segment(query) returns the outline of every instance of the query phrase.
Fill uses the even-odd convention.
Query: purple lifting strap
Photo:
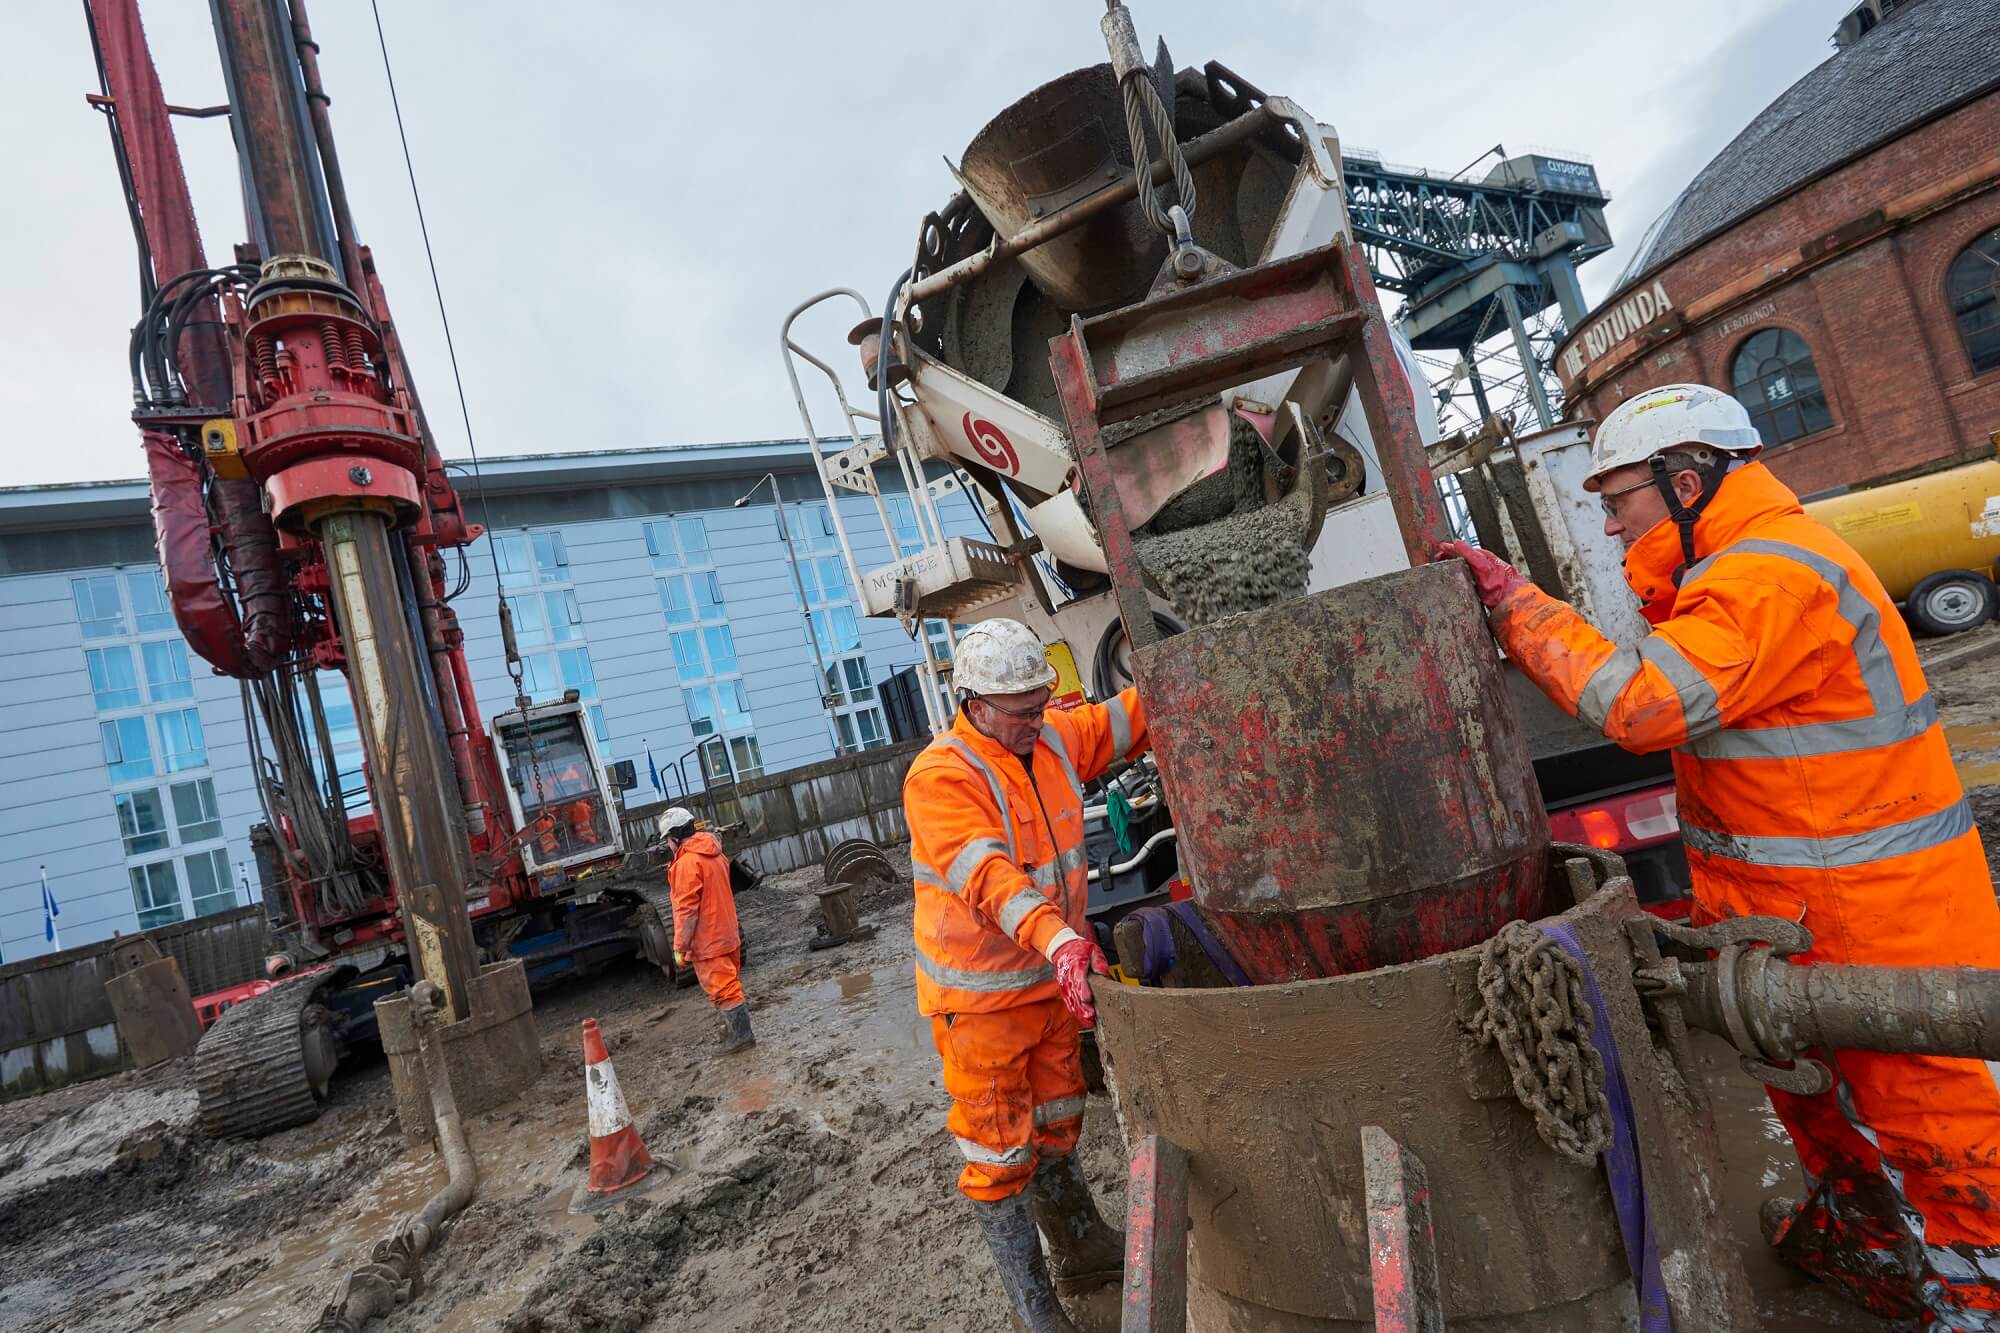
[[[1538,927],[1581,964],[1585,991],[1593,1015],[1592,1042],[1603,1060],[1606,1077],[1606,1092],[1613,1120],[1613,1143],[1600,1159],[1613,1199],[1638,1300],[1641,1333],[1671,1333],[1671,1321],[1665,1298],[1662,1272],[1637,1154],[1632,1100],[1623,1074],[1603,996],[1588,960],[1572,928],[1566,923],[1537,923]]]
[[[1192,902],[1183,900],[1167,903],[1167,909],[1189,929],[1209,959],[1233,986],[1247,986],[1251,984],[1247,975],[1228,951],[1215,937],[1202,919],[1198,910]]]
[[[1142,979],[1149,982],[1155,981],[1173,967],[1178,958],[1170,926],[1170,918],[1163,909],[1155,906],[1138,908],[1133,914],[1141,923],[1143,930],[1143,956],[1141,970]]]

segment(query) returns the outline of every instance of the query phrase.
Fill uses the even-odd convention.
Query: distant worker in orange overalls
[[[1610,413],[1597,432],[1587,490],[1601,495],[1606,533],[1624,540],[1626,576],[1654,629],[1636,644],[1620,647],[1490,553],[1457,542],[1439,552],[1466,558],[1506,654],[1561,707],[1636,753],[1671,748],[1698,926],[1733,916],[1770,915],[1804,923],[1815,943],[1799,962],[2000,968],[2000,911],[1980,841],[1907,628],[1875,575],[1849,546],[1803,511],[1798,498],[1755,458],[1762,442],[1741,404],[1711,387],[1679,383],[1636,395]],[[2000,1088],[1981,1061],[1820,1050],[1836,1081],[1824,1095],[1768,1094],[1798,1148],[1808,1197],[1767,1200],[1760,1221],[1781,1257],[1840,1288],[1872,1312],[1954,1330],[2000,1330]]]
[[[601,841],[597,834],[594,810],[589,799],[579,798],[565,807],[573,843],[577,848],[594,847]]]
[[[755,1044],[740,976],[741,942],[727,859],[715,834],[698,829],[694,814],[682,807],[672,807],[660,816],[659,827],[673,858],[668,872],[674,919],[674,965],[693,968],[703,990],[721,1014],[725,1024],[724,1051],[729,1054]]]
[[[952,681],[963,702],[955,723],[913,761],[903,789],[912,844],[916,986],[920,1012],[929,1016],[952,1106],[946,1126],[966,1163],[957,1184],[973,1205],[1014,1313],[1029,1333],[1073,1333],[1055,1295],[1116,1283],[1122,1275],[1123,1236],[1098,1214],[1076,1153],[1087,1095],[1080,1060],[1080,1029],[1095,1025],[1088,976],[1108,972],[1108,961],[1089,935],[1082,785],[1148,748],[1143,710],[1131,689],[1104,704],[1049,709],[1055,673],[1036,634],[1017,621],[996,618],[974,626],[958,642]],[[1052,1262],[1044,1262],[1036,1224],[1050,1245]]]

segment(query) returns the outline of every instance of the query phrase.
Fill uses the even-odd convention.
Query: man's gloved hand
[[[674,963],[677,968],[685,968],[688,964],[686,956],[680,949],[676,948],[673,952],[673,959]]]
[[[1088,982],[1089,974],[1109,975],[1110,969],[1107,957],[1094,942],[1078,936],[1058,946],[1050,956],[1061,998],[1082,1029],[1094,1028],[1096,1015]]]
[[[1434,544],[1431,550],[1433,562],[1454,558],[1463,559],[1469,565],[1481,603],[1490,611],[1512,590],[1528,581],[1518,570],[1490,552],[1463,541]]]

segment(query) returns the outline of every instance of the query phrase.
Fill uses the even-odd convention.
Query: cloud
[[[888,0],[871,5],[529,4],[499,0],[477,7],[407,0],[382,6],[410,140],[480,448],[490,454],[796,435],[799,429],[777,352],[778,323],[796,301],[828,286],[853,285],[877,305],[911,253],[919,220],[953,190],[940,156],[956,156],[984,121],[1036,83],[1103,56],[1093,10],[1069,0],[1026,0],[1003,10]],[[1563,2],[1496,10],[1472,3],[1218,5],[1140,0],[1134,11],[1143,35],[1164,29],[1179,64],[1218,59],[1339,126],[1344,140],[1449,173],[1498,141],[1514,152],[1538,144],[1592,156],[1613,195],[1615,232],[1631,241],[1688,174],[1824,50],[1838,6],[1797,0],[1755,6],[1688,0],[1668,23],[1644,7]],[[61,447],[12,450],[11,484],[137,475],[122,352],[138,308],[132,247],[103,124],[81,101],[97,85],[81,15],[75,6],[31,5],[12,15],[0,62],[0,162],[17,200],[0,218],[0,308],[14,324],[0,406],[19,430],[60,432]],[[312,14],[341,155],[363,239],[373,246],[431,418],[448,453],[462,453],[464,436],[368,5],[320,3]],[[152,5],[149,28],[170,101],[222,101],[212,36],[200,7]],[[181,122],[188,169],[212,259],[244,231],[224,122]],[[828,311],[805,327],[844,369],[849,311]],[[1614,253],[1585,271],[1600,288],[1620,262]]]

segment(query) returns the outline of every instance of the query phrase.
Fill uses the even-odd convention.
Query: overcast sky
[[[911,253],[917,222],[953,190],[944,165],[999,108],[1054,74],[1103,59],[1096,0],[1019,0],[1002,7],[928,3],[543,3],[380,0],[480,449],[486,455],[798,436],[798,421],[775,349],[784,312],[823,287],[858,286],[876,304]],[[1496,143],[1589,156],[1610,194],[1613,236],[1627,247],[1690,176],[1772,98],[1831,52],[1826,40],[1849,0],[1685,0],[1673,7],[1566,0],[1503,6],[1479,0],[1239,0],[1133,0],[1142,41],[1164,32],[1178,66],[1218,59],[1392,161],[1454,172]],[[0,314],[0,407],[11,436],[0,486],[128,477],[140,472],[122,355],[138,310],[133,247],[103,120],[82,101],[97,85],[80,5],[56,0],[16,0],[0,23]],[[313,0],[312,17],[359,232],[375,253],[443,449],[462,457],[464,437],[366,0]],[[168,101],[207,105],[225,100],[205,2],[156,0],[144,6]],[[244,234],[226,121],[179,121],[182,148],[212,263]],[[845,367],[847,310],[805,331]],[[1621,249],[1584,268],[1586,293],[1596,300],[1624,262]]]

